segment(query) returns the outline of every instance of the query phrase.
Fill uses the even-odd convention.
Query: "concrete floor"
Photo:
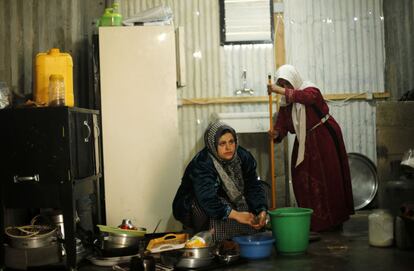
[[[248,261],[223,268],[218,268],[213,270],[240,271],[255,271],[272,270],[283,271],[287,270],[292,271],[297,271],[356,270],[380,271],[399,270],[414,270],[414,250],[400,250],[395,247],[383,248],[378,248],[369,246],[368,241],[368,219],[369,211],[362,211],[353,216],[349,221],[345,223],[342,231],[323,233],[320,240],[311,242],[307,254],[296,256],[286,256],[278,255],[273,250],[273,255],[268,259],[252,261]],[[88,264],[77,269],[80,271],[102,271],[113,270],[109,267],[99,267]]]

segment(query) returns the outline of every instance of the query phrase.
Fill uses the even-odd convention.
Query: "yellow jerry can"
[[[74,106],[73,81],[73,63],[71,55],[67,53],[61,53],[58,48],[52,48],[46,53],[41,53],[37,54],[35,64],[35,76],[34,97],[34,101],[45,106],[49,104],[49,79],[50,75],[54,74],[58,74],[62,75],[64,79],[65,89],[65,105],[72,107]]]

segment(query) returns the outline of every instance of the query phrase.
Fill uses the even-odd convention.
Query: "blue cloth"
[[[186,168],[180,187],[178,189],[173,202],[173,214],[176,219],[182,222],[189,214],[193,200],[196,200],[201,207],[209,217],[216,219],[227,219],[231,210],[236,208],[229,203],[219,198],[228,198],[221,185],[221,181],[207,148],[203,148],[192,160]],[[257,178],[256,167],[257,163],[249,151],[240,146],[237,148],[237,153],[240,158],[244,183],[244,195],[250,211],[255,214],[259,213],[263,210],[267,210],[267,205],[266,194],[262,182]]]

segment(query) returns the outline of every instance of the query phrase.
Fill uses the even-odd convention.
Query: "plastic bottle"
[[[122,16],[120,12],[120,4],[118,2],[114,2],[112,5],[112,10],[113,8],[112,15],[113,19],[112,24],[114,26],[122,26],[123,17]]]
[[[51,74],[49,78],[49,88],[48,86],[49,92],[49,102],[48,106],[65,106],[65,89],[64,78],[62,75],[58,74]]]
[[[112,26],[113,24],[113,8],[105,8],[104,14],[100,17],[100,22],[99,26]]]
[[[369,244],[372,246],[383,247],[387,247],[393,244],[394,223],[393,216],[386,210],[382,209],[378,209],[373,211],[373,213],[368,216],[369,227]]]

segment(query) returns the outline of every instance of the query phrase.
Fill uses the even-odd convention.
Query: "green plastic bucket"
[[[288,207],[286,208],[279,208],[268,212],[270,216],[273,235],[276,241],[275,244],[278,253],[288,255],[293,255],[305,253],[309,244],[309,236],[311,216],[314,210],[306,208],[298,208]]]

